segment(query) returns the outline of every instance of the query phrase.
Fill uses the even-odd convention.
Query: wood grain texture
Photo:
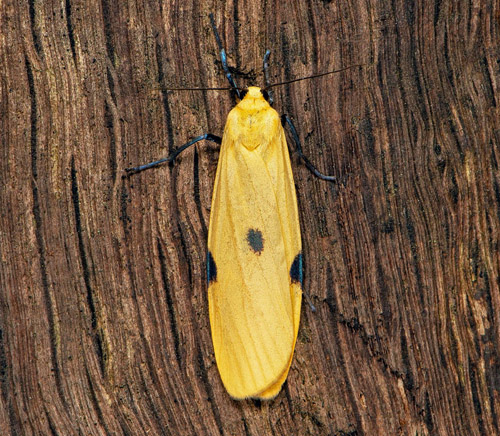
[[[205,2],[189,1],[2,1],[0,8],[0,435],[285,435],[500,435],[500,248],[500,113],[500,3],[477,0],[402,2],[262,1]],[[124,168],[162,157],[192,137],[207,132],[220,135],[232,101],[228,92],[166,92],[168,86],[226,86],[207,14],[213,11],[239,85],[261,84],[261,61],[266,48],[272,50],[272,80],[277,82],[353,65],[363,65],[338,74],[279,87],[275,92],[275,109],[294,118],[307,155],[323,171],[343,178],[337,186],[317,180],[296,158],[294,164],[305,257],[305,288],[318,309],[314,314],[304,305],[295,355],[284,391],[272,402],[233,402],[224,390],[215,367],[208,317],[205,275],[205,255],[211,193],[218,157],[217,147],[205,142],[184,153],[176,164],[122,179]]]

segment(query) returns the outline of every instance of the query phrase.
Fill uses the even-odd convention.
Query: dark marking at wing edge
[[[260,230],[256,229],[249,229],[247,233],[247,241],[250,247],[256,254],[260,255],[263,250],[264,243],[264,239]]]
[[[217,278],[217,271],[216,264],[210,251],[207,251],[207,266],[206,264],[207,272],[207,278],[208,284],[213,283],[211,282],[216,282]]]
[[[302,254],[300,253],[298,254],[297,254],[291,266],[290,270],[290,274],[291,282],[294,283],[300,283],[301,288],[303,284],[302,262]]]

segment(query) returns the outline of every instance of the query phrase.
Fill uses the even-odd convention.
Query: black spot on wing
[[[207,272],[207,279],[209,286],[211,282],[216,282],[217,278],[217,271],[216,264],[210,251],[208,251],[207,254],[207,266],[206,264]]]
[[[255,229],[249,229],[247,233],[247,241],[250,247],[256,254],[260,255],[263,250],[264,241],[261,230]]]
[[[291,282],[294,283],[300,283],[301,288],[303,283],[302,264],[302,254],[300,253],[295,257],[290,269],[290,274]]]

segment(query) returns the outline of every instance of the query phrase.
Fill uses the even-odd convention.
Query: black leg
[[[287,124],[289,127],[292,136],[296,145],[297,151],[300,157],[304,162],[307,168],[315,175],[319,178],[323,180],[330,181],[336,181],[336,177],[332,176],[328,176],[323,174],[317,170],[314,166],[304,155],[302,151],[301,143],[294,125],[290,118],[286,115],[282,115],[281,119],[283,125]]]
[[[156,161],[136,167],[129,168],[125,169],[127,176],[152,168],[156,166],[165,162],[174,162],[175,158],[182,152],[188,148],[192,145],[200,141],[205,140],[209,140],[214,142],[220,145],[222,141],[221,137],[211,134],[205,134],[200,136],[193,139],[187,143],[183,145],[176,150],[169,156]]]
[[[268,88],[270,87],[269,68],[269,58],[271,53],[270,50],[267,50],[264,56],[263,61],[263,70],[264,76],[265,86],[264,90],[268,93],[268,102],[271,106],[273,103],[272,91],[269,91]]]
[[[212,29],[215,36],[216,41],[220,51],[220,55],[223,68],[230,85],[238,98],[241,99],[240,89],[237,87],[235,82],[229,70],[225,49],[223,48],[221,39],[216,27],[214,16],[211,12],[209,15],[211,22]]]

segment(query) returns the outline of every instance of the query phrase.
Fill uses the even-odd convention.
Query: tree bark
[[[305,435],[500,435],[500,248],[500,112],[500,7],[498,1],[425,1],[421,2],[241,1],[212,3],[183,1],[0,2],[0,138],[0,435]],[[288,380],[279,396],[270,402],[232,401],[222,386],[214,359],[208,318],[205,258],[211,195],[218,157],[217,147],[204,141],[184,152],[175,163],[123,179],[124,168],[161,158],[194,136],[208,132],[222,136],[226,115],[234,103],[228,91],[167,91],[167,87],[227,87],[207,14],[213,11],[238,86],[262,85],[262,56],[271,49],[271,80],[276,83],[352,66],[347,71],[274,87],[275,108],[295,120],[306,156],[322,171],[340,177],[337,185],[316,179],[296,157],[293,162],[299,204],[305,262],[305,289],[318,310],[314,313],[304,304],[298,340]]]

